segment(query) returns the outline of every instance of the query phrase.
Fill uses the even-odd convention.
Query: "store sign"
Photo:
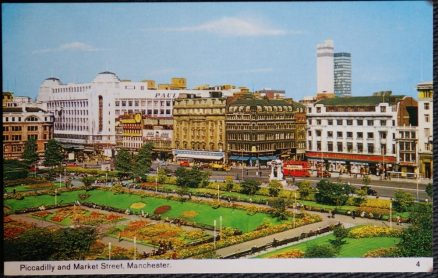
[[[395,157],[387,156],[381,157],[383,156],[367,155],[350,154],[334,153],[330,153],[310,152],[306,152],[306,156],[310,158],[331,159],[335,159],[348,161],[352,160],[357,161],[365,161],[382,162],[382,161],[386,163],[390,162],[394,162],[396,161]]]

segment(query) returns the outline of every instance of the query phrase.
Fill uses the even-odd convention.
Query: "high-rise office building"
[[[334,45],[332,40],[326,40],[322,43],[317,45],[317,93],[334,93]]]
[[[334,91],[337,96],[351,96],[351,53],[341,52],[339,53],[334,53]]]

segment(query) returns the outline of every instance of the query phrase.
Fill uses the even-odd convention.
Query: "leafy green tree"
[[[178,186],[183,187],[196,188],[201,186],[202,182],[206,179],[208,179],[208,174],[204,172],[199,170],[198,168],[194,167],[191,169],[187,169],[183,167],[179,167],[176,171],[175,174],[177,178],[176,182]]]
[[[140,149],[135,159],[133,170],[134,174],[139,177],[143,180],[146,180],[147,174],[148,173],[149,173],[152,162],[152,156],[153,144],[149,143],[145,143]]]
[[[246,179],[248,180],[244,180],[241,184],[241,193],[243,193],[249,195],[253,195],[260,189],[260,185],[261,185],[259,181],[252,179]]]
[[[268,187],[269,195],[272,197],[276,197],[280,194],[279,193],[283,186],[282,185],[279,180],[272,180],[271,182],[270,180]]]
[[[330,245],[331,243],[334,249],[335,249],[337,253],[339,253],[341,248],[346,242],[345,238],[348,237],[349,232],[344,226],[340,225],[341,226],[336,226],[333,231],[333,233],[335,237],[335,239],[330,240]]]
[[[336,256],[336,251],[332,246],[327,244],[322,244],[324,245],[313,245],[307,248],[305,252],[305,257],[308,258],[332,258]]]
[[[4,240],[4,257],[6,261],[37,261],[48,260],[55,250],[55,246],[53,240],[53,234],[47,231],[47,229],[41,228],[33,228],[27,230],[17,238]]]
[[[332,183],[327,180],[323,180],[318,181],[317,188],[317,193],[315,194],[315,198],[318,203],[340,206],[345,204],[348,200],[349,196],[353,191],[353,187],[347,184]]]
[[[399,190],[395,192],[394,197],[393,205],[395,210],[399,212],[403,212],[408,211],[414,200],[414,197],[410,193],[402,191],[403,190]]]
[[[84,185],[84,189],[87,191],[91,190],[92,189],[92,185],[94,181],[95,183],[95,178],[94,178],[90,176],[86,176],[81,179],[81,180]]]
[[[27,177],[29,172],[28,166],[23,161],[15,160],[4,160],[3,158],[3,179],[6,180],[14,180]]]
[[[429,198],[433,198],[433,188],[432,183],[431,183],[427,184],[427,185],[425,190]]]
[[[80,227],[78,228],[60,229],[55,232],[53,236],[54,245],[56,246],[56,250],[50,259],[61,260],[81,260],[85,258],[85,253],[89,250],[91,245],[96,239],[97,234],[94,227]]]
[[[311,196],[315,193],[315,190],[311,185],[310,181],[302,181],[297,184],[298,188],[299,195],[300,193],[300,198],[305,200],[309,200]]]
[[[286,203],[284,199],[282,198],[275,198],[270,202],[270,206],[274,209],[272,211],[272,215],[279,218],[280,219],[285,219],[287,218],[286,211]]]
[[[353,200],[355,205],[358,206],[359,206],[366,201],[367,191],[366,187],[361,189],[356,189],[355,192],[356,195]]]
[[[47,144],[47,146],[45,152],[45,158],[44,165],[47,166],[56,166],[60,164],[63,161],[64,157],[63,151],[61,146],[60,143],[53,139],[50,139]]]
[[[37,147],[36,140],[34,137],[32,137],[25,143],[24,150],[24,151],[22,155],[23,160],[28,164],[26,165],[31,165],[37,161],[38,161]]]
[[[411,224],[408,228],[404,229],[401,236],[401,240],[397,246],[400,253],[399,255],[405,257],[432,257],[433,255],[432,251],[433,235],[433,224],[432,203],[416,203],[411,206],[410,214]]]
[[[132,160],[132,156],[127,149],[126,149],[123,148],[118,151],[116,156],[115,157],[115,169],[119,171],[123,174],[129,173],[132,172],[133,166],[132,168],[133,163]]]

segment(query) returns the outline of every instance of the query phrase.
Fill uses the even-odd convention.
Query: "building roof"
[[[107,83],[120,82],[120,80],[116,74],[112,72],[106,71],[99,73],[93,81],[95,83],[101,82],[102,83]]]
[[[391,105],[395,104],[406,96],[400,95],[395,95],[393,96],[369,96],[347,97],[341,97],[329,98],[318,101],[316,104],[322,104],[326,106],[375,106],[381,103],[387,103]]]
[[[229,105],[232,106],[289,106],[292,104],[284,100],[275,100],[263,99],[259,99],[241,98],[243,99],[238,99]]]
[[[3,113],[18,113],[23,112],[23,108],[21,107],[3,107]],[[37,107],[26,107],[25,110],[25,112],[44,112],[46,111],[42,109]]]

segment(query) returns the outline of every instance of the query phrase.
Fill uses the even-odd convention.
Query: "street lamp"
[[[217,201],[219,202],[220,195],[220,191],[219,188],[220,190],[219,186],[220,188],[219,183],[217,183]]]
[[[390,219],[389,217],[390,223],[390,228],[392,228],[392,197],[390,200],[390,217],[389,215]]]
[[[214,249],[216,249],[216,220],[214,220],[214,235],[213,233],[214,241]]]
[[[294,192],[294,197],[293,212],[293,228],[295,228],[295,217],[296,201],[296,192]]]
[[[159,167],[157,165],[155,180],[156,190],[156,194],[158,191],[158,171]]]
[[[241,152],[242,166],[242,179],[243,181],[244,170],[243,153],[244,149],[242,147]]]
[[[134,260],[136,260],[136,255],[137,251],[136,244],[136,237],[134,237]]]

